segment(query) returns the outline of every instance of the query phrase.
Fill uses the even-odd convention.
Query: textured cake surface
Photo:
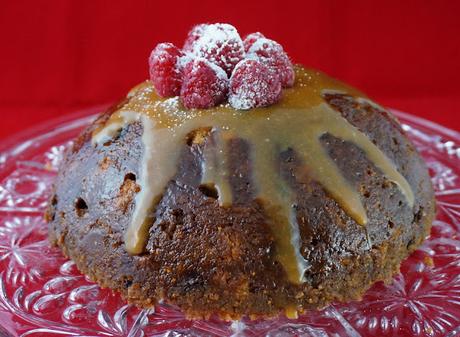
[[[60,170],[47,214],[51,242],[63,250],[64,254],[75,261],[79,269],[101,285],[120,291],[128,301],[144,307],[154,306],[160,299],[178,305],[190,317],[208,317],[214,313],[226,318],[273,316],[285,310],[288,315],[306,310],[320,308],[331,302],[358,299],[370,285],[379,280],[389,280],[398,270],[401,261],[422,242],[429,232],[434,214],[434,197],[427,169],[412,144],[408,141],[396,119],[377,105],[347,93],[331,92],[322,94],[325,103],[368,137],[392,162],[411,187],[415,201],[411,208],[400,189],[381,172],[358,146],[328,134],[321,136],[321,143],[342,174],[358,193],[368,217],[366,225],[358,224],[317,181],[310,179],[299,181],[297,173],[301,163],[294,149],[279,151],[279,173],[293,191],[293,205],[300,235],[300,253],[307,263],[303,282],[297,284],[290,281],[276,255],[277,248],[272,227],[268,225],[266,211],[257,196],[251,172],[258,169],[251,162],[250,143],[237,137],[228,139],[228,178],[233,197],[232,204],[227,207],[220,206],[215,191],[202,185],[204,153],[215,145],[210,139],[213,131],[208,128],[197,129],[185,139],[178,161],[177,171],[149,216],[151,221],[144,253],[136,255],[128,254],[125,248],[125,234],[130,224],[136,197],[140,190],[139,180],[144,147],[142,140],[143,126],[140,122],[130,123],[115,137],[101,145],[92,143],[93,132],[106,124],[110,117],[135,97],[136,93],[101,115],[76,141],[68,152]]]

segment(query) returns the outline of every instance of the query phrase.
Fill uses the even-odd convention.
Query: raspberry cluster
[[[271,105],[279,101],[283,88],[291,87],[294,83],[294,70],[291,62],[280,44],[267,38],[262,33],[254,33],[247,35],[243,41],[236,30],[231,24],[197,24],[188,34],[182,50],[170,43],[159,43],[151,53],[149,60],[150,78],[158,94],[163,97],[179,96],[183,105],[187,108],[209,108],[217,105],[227,100],[233,108],[243,110]]]

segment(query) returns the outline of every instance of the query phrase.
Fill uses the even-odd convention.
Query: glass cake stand
[[[50,248],[47,239],[47,226],[43,219],[43,214],[54,178],[64,151],[79,132],[105,107],[100,106],[37,127],[7,140],[0,147],[0,336],[86,336],[131,336],[343,336],[455,336],[460,334],[460,134],[431,122],[397,111],[393,111],[400,119],[406,132],[426,160],[436,190],[438,214],[429,239],[401,265],[401,273],[395,276],[391,284],[376,283],[367,293],[362,301],[331,305],[322,311],[305,314],[293,321],[282,317],[272,320],[222,322],[217,319],[202,321],[188,321],[177,308],[167,305],[160,305],[150,310],[141,310],[124,302],[117,293],[102,289],[79,273],[73,262],[64,258],[58,249]]]

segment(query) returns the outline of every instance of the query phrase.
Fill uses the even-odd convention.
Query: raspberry
[[[250,48],[257,40],[261,38],[265,38],[265,37],[262,33],[258,32],[253,33],[249,34],[243,39],[244,48],[245,52],[248,52]]]
[[[237,63],[243,59],[245,55],[243,43],[236,29],[232,26],[228,24],[209,24],[202,27],[196,31],[200,31],[201,35],[197,34],[198,38],[192,43],[192,52],[195,56],[204,58],[220,67],[230,76]]]
[[[150,78],[157,93],[163,97],[170,97],[179,95],[182,82],[182,75],[178,65],[178,60],[184,55],[181,51],[171,43],[162,43],[157,45],[155,49],[151,53],[149,60],[149,66]]]
[[[287,55],[280,44],[272,40],[264,38],[260,38],[255,41],[249,49],[247,57],[250,59],[255,59],[266,65],[271,69],[280,77],[281,83],[284,88],[293,86],[295,77],[293,66]]]
[[[225,100],[228,90],[228,79],[226,73],[219,67],[202,58],[198,58],[193,60],[186,65],[183,72],[184,75],[183,82],[180,94],[181,101],[186,108],[209,108],[215,106]]]
[[[255,60],[245,59],[236,66],[230,80],[229,103],[236,109],[245,110],[257,107],[264,107],[278,102],[281,97],[281,84],[278,76],[274,76],[267,66]]]
[[[184,43],[183,48],[182,48],[184,52],[190,52],[192,51],[194,42],[200,38],[203,34],[203,31],[207,25],[208,24],[198,24],[193,27],[188,34],[187,38]]]

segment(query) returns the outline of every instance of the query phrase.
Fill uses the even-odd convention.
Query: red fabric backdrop
[[[295,62],[318,68],[361,89],[382,104],[422,116],[460,131],[460,1],[291,1],[269,0],[247,3],[232,1],[136,1],[2,0],[0,6],[1,67],[0,82],[0,138],[47,119],[97,104],[111,102],[123,96],[129,88],[147,77],[147,56],[157,42],[168,41],[181,44],[189,28],[194,24],[202,22],[228,22],[233,24],[244,34],[258,30],[280,42]]]

